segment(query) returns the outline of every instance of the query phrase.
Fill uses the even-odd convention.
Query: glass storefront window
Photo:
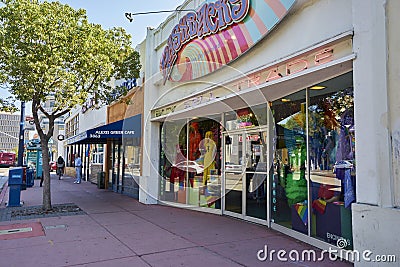
[[[141,142],[140,138],[126,138],[123,143],[124,145],[124,160],[125,164],[123,180],[124,193],[133,197],[137,199],[139,198],[139,177],[141,173],[140,170],[141,149],[140,142]]]
[[[90,152],[91,160],[90,158],[91,163],[97,164],[101,164],[103,163],[104,151],[104,145],[102,144],[94,144],[90,146],[91,154]]]
[[[221,187],[220,146],[220,127],[219,118],[200,118],[189,122],[183,121],[166,122],[162,125],[161,134],[161,167],[160,172],[162,177],[160,195],[161,200],[176,202],[196,206],[212,208],[220,208]]]
[[[311,234],[316,237],[325,241],[336,245],[337,240],[341,238],[346,240],[347,248],[352,249],[351,218],[351,212],[350,205],[355,199],[355,146],[355,136],[353,100],[354,100],[352,86],[341,90],[335,90],[333,91],[328,88],[316,91],[310,89],[309,122],[309,140],[310,178],[312,215],[314,219],[311,224],[312,228]]]
[[[272,102],[271,108],[275,122],[276,142],[276,148],[274,158],[274,169],[271,175],[271,184],[272,188],[271,201],[271,217],[273,222],[280,224],[306,234],[308,233],[307,198],[306,161],[306,90],[301,91]]]
[[[261,104],[263,105],[252,106],[254,107],[245,108],[234,111],[226,112],[225,115],[225,122],[224,120],[225,129],[229,131],[237,129],[247,129],[253,127],[267,124],[267,104]]]
[[[351,216],[351,203],[355,201],[355,133],[352,71],[321,83],[317,87],[310,87],[265,104],[224,113],[222,126],[219,117],[165,122],[161,128],[161,157],[160,164],[161,183],[160,200],[182,203],[198,207],[221,208],[221,183],[224,183],[224,213],[240,218],[261,221],[270,216],[271,222],[336,245],[336,241],[341,238],[346,240],[348,249],[352,249]],[[224,160],[221,168],[221,153]]]
[[[271,109],[273,113],[276,137],[275,143],[274,168],[270,175],[271,183],[271,217],[273,222],[314,237],[335,245],[338,239],[346,239],[347,249],[352,249],[351,216],[351,203],[355,201],[355,138],[354,105],[352,73],[350,72],[314,86],[272,102]]]
[[[161,126],[161,142],[160,173],[162,177],[161,179],[160,192],[160,200],[173,202],[186,203],[187,172],[184,169],[184,164],[187,158],[187,131],[186,120],[178,120],[180,121],[166,122]]]

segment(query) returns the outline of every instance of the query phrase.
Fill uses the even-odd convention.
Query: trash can
[[[23,184],[24,168],[22,167],[17,167],[13,168],[9,168],[9,177],[8,181],[9,189],[9,196],[8,207],[20,207],[21,205],[20,196],[21,192],[21,188]]]
[[[26,183],[27,187],[33,187],[34,183],[34,169],[32,168],[27,168],[26,171]]]
[[[105,172],[99,172],[97,175],[97,187],[100,189],[105,189]]]

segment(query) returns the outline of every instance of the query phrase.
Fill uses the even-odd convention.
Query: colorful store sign
[[[266,86],[273,81],[298,74],[306,70],[310,70],[317,67],[345,57],[352,53],[351,38],[337,43],[332,43],[322,47],[317,48],[294,57],[269,66],[254,72],[247,74],[240,78],[220,86],[210,89],[205,92],[177,102],[173,104],[157,109],[153,111],[153,118],[159,117],[183,110],[191,109],[229,95],[236,94],[241,91],[246,90],[258,89]]]
[[[160,63],[160,67],[164,78],[164,83],[168,78],[172,81],[187,81],[198,78],[213,72],[234,60],[250,49],[284,18],[296,0],[266,0],[262,1],[246,0],[220,0],[213,3],[205,3],[195,12],[190,12],[185,15],[173,29],[167,41],[167,45],[164,49]]]
[[[305,55],[300,58],[296,58],[291,60],[287,62],[283,62],[275,66],[261,70],[250,75],[242,79],[237,80],[227,85],[228,87],[233,89],[238,92],[242,90],[257,86],[261,84],[266,83],[288,76],[301,72],[307,69],[328,63],[334,59],[334,51],[333,47],[329,47],[307,55]]]

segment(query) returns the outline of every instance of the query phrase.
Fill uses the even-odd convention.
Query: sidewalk
[[[25,223],[33,228],[32,233],[22,233],[12,234],[15,238],[8,240],[0,240],[0,266],[133,266],[285,266],[351,266],[351,264],[339,261],[333,263],[327,258],[322,262],[279,262],[275,254],[274,262],[268,260],[263,262],[257,259],[257,252],[268,245],[268,250],[290,250],[295,249],[300,252],[313,247],[265,227],[227,217],[158,205],[144,205],[129,197],[105,190],[97,189],[96,185],[86,182],[79,184],[73,184],[73,178],[69,177],[59,180],[52,174],[52,204],[75,203],[87,214],[80,215],[52,217],[19,221],[1,221],[0,227]],[[42,204],[42,188],[38,186],[39,181],[37,179],[33,188],[22,191],[21,198],[24,202],[24,206],[34,206]],[[0,208],[5,208],[4,202],[9,200],[7,191]]]

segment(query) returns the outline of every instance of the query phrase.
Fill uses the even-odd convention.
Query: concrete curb
[[[7,190],[8,186],[8,181],[6,181],[3,186],[0,193],[0,203],[3,203],[3,200]],[[1,206],[0,208],[2,208]]]

